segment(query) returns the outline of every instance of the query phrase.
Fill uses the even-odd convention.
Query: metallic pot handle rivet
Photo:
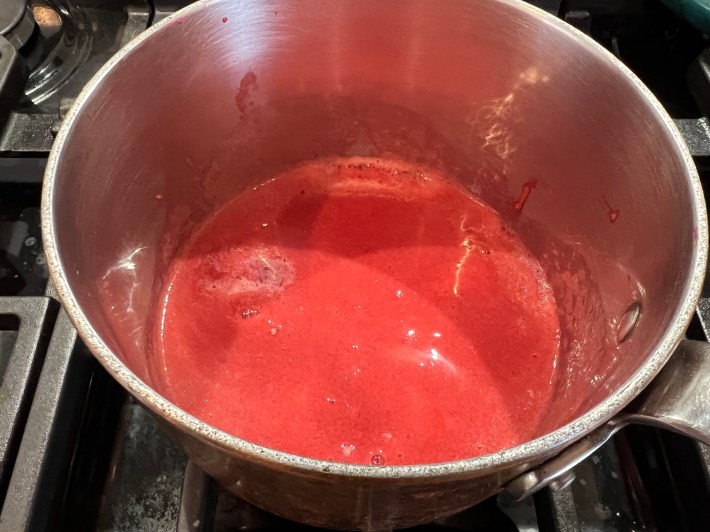
[[[617,346],[628,340],[638,325],[641,314],[641,303],[635,300],[628,308],[620,318],[617,330]]]

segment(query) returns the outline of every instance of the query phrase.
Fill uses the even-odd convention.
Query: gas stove
[[[84,85],[111,55],[148,27],[190,2],[183,0],[1,0],[0,11],[0,404],[0,531],[199,531],[307,529],[255,508],[224,491],[185,457],[149,416],[109,377],[84,347],[60,305],[49,281],[39,226],[39,206],[43,172],[48,152],[64,115]],[[453,517],[422,526],[418,530],[519,531],[706,531],[710,522],[710,448],[681,436],[646,427],[631,427],[622,432],[574,470],[575,481],[555,491],[548,488],[519,503],[502,494]],[[537,0],[530,1],[587,33],[627,64],[651,89],[675,120],[686,138],[705,186],[710,185],[710,40],[669,12],[659,0]],[[707,340],[710,323],[710,284],[686,335],[692,339]]]

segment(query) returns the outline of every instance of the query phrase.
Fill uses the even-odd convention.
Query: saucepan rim
[[[484,456],[443,463],[389,466],[354,465],[301,457],[252,443],[215,428],[177,407],[136,376],[103,341],[85,315],[74,294],[65,272],[56,238],[54,198],[60,162],[64,153],[71,145],[70,136],[83,108],[104,80],[119,63],[130,59],[131,53],[150,41],[151,37],[182,17],[187,17],[210,6],[227,0],[199,0],[148,29],[122,49],[102,67],[84,89],[67,115],[53,145],[46,169],[42,194],[41,223],[46,256],[51,278],[65,310],[83,340],[105,369],[146,407],[183,431],[199,437],[231,454],[282,468],[290,468],[308,472],[376,479],[478,476],[504,465],[532,463],[570,444],[611,418],[640,393],[660,370],[682,338],[695,310],[704,279],[708,251],[707,216],[701,184],[691,156],[675,125],[655,97],[631,71],[595,41],[552,15],[519,0],[488,0],[527,12],[527,16],[540,18],[552,31],[559,32],[567,38],[577,40],[601,61],[611,62],[631,83],[639,98],[646,99],[662,128],[658,133],[668,135],[685,167],[685,177],[693,199],[693,216],[697,237],[681,301],[664,334],[652,349],[648,357],[617,391],[573,421],[540,437],[517,446]]]

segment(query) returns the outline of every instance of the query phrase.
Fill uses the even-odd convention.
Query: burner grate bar
[[[181,498],[181,502],[176,532],[212,532],[217,498],[216,487],[213,480],[195,464],[190,460],[186,466]]]
[[[583,529],[581,529],[572,490],[569,486],[554,492],[548,488],[534,495],[535,506],[538,518],[539,532],[579,532]]]
[[[62,311],[59,316],[47,352],[46,361],[42,370],[18,454],[16,463],[0,518],[0,532],[38,531],[48,529],[50,518],[62,500],[63,490],[61,486],[69,468],[75,439],[72,434],[83,412],[83,403],[87,385],[83,383],[90,378],[91,360],[89,354],[76,348],[77,335],[67,315]]]
[[[6,324],[17,331],[14,345],[8,359],[3,364],[4,370],[0,376],[0,503],[4,497],[5,489],[8,484],[34,389],[45,354],[50,331],[56,315],[56,306],[50,298],[42,297],[0,297],[0,318],[3,322],[2,328],[6,328]]]

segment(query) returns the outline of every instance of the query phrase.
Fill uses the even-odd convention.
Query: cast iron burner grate
[[[81,11],[82,30],[91,46],[65,83],[48,94],[10,98],[15,86],[0,86],[0,361],[0,531],[207,531],[306,529],[244,503],[215,485],[164,435],[153,419],[114,382],[84,348],[48,283],[38,219],[42,174],[53,136],[65,110],[83,84],[118,47],[189,0],[128,0],[109,2],[98,0],[31,0],[31,7],[48,9],[65,3]],[[710,522],[710,448],[686,438],[651,428],[629,427],[575,469],[576,481],[557,492],[546,489],[518,504],[501,494],[450,518],[419,527],[414,530],[521,531],[706,531]],[[706,38],[673,17],[657,0],[537,0],[532,2],[586,31],[623,60],[652,88],[686,135],[705,185],[710,188],[710,143],[706,117],[710,116],[710,51]],[[47,50],[32,49],[52,36],[51,13],[43,10],[45,18],[38,27],[45,40],[30,36],[14,60],[28,70],[18,69],[13,81],[30,79]],[[687,336],[706,341],[710,323],[710,292],[707,288]],[[1,2],[0,12],[12,3]]]

